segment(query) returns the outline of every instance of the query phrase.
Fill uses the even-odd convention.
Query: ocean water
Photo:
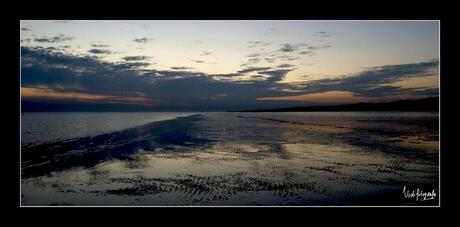
[[[69,139],[86,136],[94,136],[100,134],[113,132],[153,122],[173,119],[177,117],[186,116],[194,114],[190,112],[102,112],[30,112],[21,116],[21,145],[27,145],[32,143],[51,142],[49,141]]]
[[[397,205],[418,206],[439,204],[438,196],[424,201],[404,197],[403,189],[439,192],[439,113],[389,112],[301,112],[295,113],[191,113],[168,118],[160,121],[134,120],[135,116],[123,118],[137,123],[110,122],[122,117],[102,117],[110,129],[87,123],[92,129],[87,129],[73,121],[58,124],[50,118],[50,125],[35,122],[42,132],[52,134],[55,127],[78,128],[85,133],[49,137],[22,147],[21,154],[21,204],[27,206],[43,205],[126,206],[268,206],[367,205],[374,206]],[[96,122],[83,112],[79,124],[85,121]],[[117,128],[112,125],[124,124]]]

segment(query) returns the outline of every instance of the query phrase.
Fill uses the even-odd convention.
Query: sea
[[[209,112],[58,112],[42,113],[25,113],[21,118],[21,206],[28,206],[435,206],[439,205],[439,112],[293,112],[289,113]],[[424,197],[410,197],[410,191],[430,192],[432,196]]]
[[[91,136],[118,131],[129,128],[131,128],[153,122],[168,120],[183,116],[188,116],[194,114],[193,112],[105,112],[31,112],[21,115],[21,144],[24,145],[54,141],[55,140],[62,140],[87,136]]]

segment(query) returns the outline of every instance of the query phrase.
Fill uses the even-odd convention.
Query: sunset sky
[[[433,96],[439,95],[439,21],[433,21],[21,21],[21,88],[22,108],[28,110],[62,107],[83,108],[137,108],[148,110],[232,110],[365,102],[376,102]]]

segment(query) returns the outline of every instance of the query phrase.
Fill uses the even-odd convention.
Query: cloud
[[[122,58],[123,60],[128,61],[143,61],[148,60],[152,57],[146,56],[126,56]]]
[[[183,67],[178,66],[174,67],[171,67],[171,69],[176,70],[189,70],[194,68],[190,67]]]
[[[202,56],[206,56],[212,54],[212,52],[208,51],[202,51],[200,55]]]
[[[264,58],[254,57],[253,58],[249,58],[246,62],[240,65],[242,67],[247,67],[258,63],[262,61],[261,60]]]
[[[55,52],[56,48],[52,47],[21,47],[21,63],[25,68],[36,66],[32,68],[43,68],[44,71],[46,66],[46,68],[51,68],[66,69],[74,72],[78,75],[83,72],[88,71],[99,66],[99,62],[96,58],[92,56],[88,56],[80,57],[73,55],[65,54],[61,52]],[[45,77],[50,76],[56,76],[53,74],[46,74]]]
[[[294,45],[287,43],[286,44],[282,44],[282,46],[279,50],[279,51],[284,52],[293,52],[297,50],[299,48]]]
[[[298,56],[288,55],[278,55],[280,56],[276,56],[276,59],[283,61],[291,61],[299,59],[299,57]]]
[[[311,50],[317,50],[329,48],[332,46],[330,45],[324,45],[320,46],[309,46],[308,49]]]
[[[282,47],[277,51],[279,52],[283,54],[284,55],[278,56],[278,58],[290,60],[294,60],[298,59],[298,57],[290,56],[285,54],[291,54],[297,51],[298,51],[297,54],[300,55],[305,55],[312,56],[316,55],[316,51],[329,48],[332,46],[330,45],[319,45],[315,46],[310,44],[303,43],[299,43],[295,44],[285,43],[287,44],[282,44]]]
[[[215,62],[210,62],[202,60],[191,59],[192,62],[202,64],[218,64]]]
[[[430,76],[437,77],[439,73],[438,71],[439,61],[437,60],[431,60],[429,61],[409,64],[389,65],[367,68],[362,72],[351,75],[332,78],[321,79],[307,82],[299,85],[300,88],[312,93],[324,92],[334,90],[347,91],[355,93],[362,96],[382,96],[392,94],[423,94],[424,92],[428,93],[433,91],[433,87],[419,88],[408,88],[397,85],[395,83],[413,78],[421,78]],[[432,85],[437,87],[437,84]]]
[[[21,27],[21,31],[30,31],[31,29],[27,27]]]
[[[21,94],[23,98],[28,99],[40,99],[63,100],[69,100],[78,101],[93,102],[114,103],[131,104],[154,105],[159,103],[158,101],[148,98],[141,96],[143,95],[133,96],[120,96],[102,95],[94,94],[79,92],[57,91],[50,88],[45,87],[41,86],[35,87],[25,87],[21,89]]]
[[[302,51],[297,54],[302,55],[310,55],[310,56],[314,53],[311,51]]]
[[[142,67],[145,67],[150,65],[150,63],[144,62],[127,62],[125,63],[121,63],[114,65],[112,65],[112,68],[119,70],[133,70],[138,69]]]
[[[258,100],[263,101],[299,101],[303,102],[322,103],[332,104],[345,103],[360,102],[364,102],[375,101],[376,98],[365,97],[361,96],[356,96],[353,92],[337,91],[326,91],[328,92],[314,93],[307,94],[301,95],[290,96],[276,97],[268,97],[258,98]]]
[[[155,78],[164,79],[162,80],[168,79],[166,80],[175,79],[179,79],[183,78],[194,77],[207,76],[206,74],[199,72],[195,72],[180,70],[182,71],[172,70],[150,70],[151,75],[155,75]]]
[[[50,43],[58,43],[73,40],[74,38],[70,36],[67,36],[63,34],[59,34],[59,35],[52,37],[46,37],[36,38],[33,40],[37,42]]]
[[[237,71],[239,73],[247,73],[252,72],[263,71],[271,69],[271,67],[251,67]]]
[[[90,56],[77,56],[43,48],[21,47],[21,87],[34,88],[35,95],[23,96],[23,102],[34,103],[39,106],[47,100],[70,99],[74,95],[75,99],[85,102],[97,102],[122,101],[125,96],[130,103],[135,104],[138,100],[140,105],[144,105],[144,99],[155,100],[155,104],[151,110],[211,109],[218,110],[253,108],[282,107],[277,102],[260,102],[255,99],[261,96],[278,96],[285,93],[273,88],[272,80],[248,79],[243,82],[230,80],[225,81],[214,79],[219,77],[234,78],[245,74],[239,73],[219,74],[207,74],[199,72],[191,72],[179,67],[172,70],[141,69],[148,64],[141,62],[106,62]],[[265,72],[264,77],[281,76],[266,68],[257,69]],[[220,99],[222,94],[226,94],[224,103]],[[201,97],[208,97],[208,100],[202,100]],[[178,103],[187,103],[186,107]]]
[[[79,106],[100,103],[118,103],[122,102],[136,105],[145,106],[144,110],[228,110],[270,108],[277,108],[298,105],[299,98],[280,98],[278,97],[298,96],[318,93],[318,94],[348,98],[347,94],[371,99],[391,96],[418,95],[418,96],[438,94],[436,87],[427,87],[407,88],[393,83],[411,78],[429,77],[437,74],[436,69],[440,62],[432,61],[401,65],[394,65],[366,68],[362,72],[341,77],[316,80],[296,84],[280,82],[293,69],[288,67],[252,67],[226,74],[209,74],[200,72],[188,71],[189,67],[173,67],[169,70],[145,69],[148,63],[135,61],[109,62],[91,56],[78,56],[40,47],[21,47],[21,87],[29,89],[23,97],[23,102],[34,103],[38,106],[51,100],[59,105],[58,100],[80,100]],[[316,96],[309,95],[310,102]],[[262,98],[277,98],[269,100]],[[256,75],[246,75],[250,73]]]
[[[249,44],[248,47],[249,48],[261,47],[270,45],[271,43],[272,42],[264,41],[249,41],[248,44]]]
[[[148,43],[154,40],[151,38],[143,37],[145,38],[136,38],[135,37],[134,42],[140,43],[144,43],[142,44]]]
[[[265,61],[269,63],[275,62],[276,60],[276,58],[264,58]]]
[[[149,84],[149,80],[144,77],[132,77],[137,74],[132,71],[146,64],[142,63],[125,63],[121,64],[104,62],[88,56],[76,56],[53,51],[43,48],[33,48],[21,47],[21,81],[23,86],[37,86],[41,85],[57,91],[68,91],[83,93],[99,94],[113,96],[119,96],[133,91],[137,91],[137,89],[132,90],[131,88],[146,88],[145,84]]]
[[[294,67],[294,65],[288,64],[283,64],[276,66],[279,68],[287,68]]]
[[[89,53],[96,54],[110,54],[111,52],[111,51],[103,49],[97,49],[96,48],[88,50]]]
[[[203,100],[216,100],[221,99],[227,96],[227,94],[219,94],[211,96],[207,97],[203,97],[199,99]]]
[[[31,39],[29,38],[25,38],[27,39],[21,39],[21,43],[30,43],[31,41]]]
[[[101,44],[93,44],[90,46],[97,48],[102,48],[111,47],[109,45]]]
[[[258,57],[262,54],[258,53],[252,53],[247,55],[244,57],[255,58],[253,57]]]
[[[326,38],[332,36],[332,32],[330,31],[321,31],[317,33],[317,35],[323,38]]]
[[[270,63],[277,62],[281,63],[287,61],[293,61],[297,60],[306,56],[313,56],[317,54],[316,52],[323,49],[330,48],[332,45],[314,45],[306,43],[281,43],[279,48],[275,48],[274,46],[267,48],[261,48],[254,50],[250,50],[253,52],[245,56],[245,57],[249,58],[239,66],[244,67],[248,67],[256,65],[260,63]],[[249,44],[250,44],[249,48],[267,46],[271,44],[271,43],[263,41],[250,41]]]
[[[262,71],[257,72],[260,74],[267,75],[270,77],[267,80],[267,81],[272,82],[280,81],[281,80],[285,77],[288,72],[292,71],[292,69],[282,69],[278,70],[274,70]]]

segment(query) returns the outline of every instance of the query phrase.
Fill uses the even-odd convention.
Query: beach
[[[211,112],[207,113],[195,113],[127,128],[76,137],[25,144],[21,148],[21,205],[26,206],[253,206],[430,206],[439,204],[439,195],[432,199],[423,201],[404,197],[403,188],[417,190],[439,192],[439,114],[427,112],[325,112],[273,113],[239,113]]]

